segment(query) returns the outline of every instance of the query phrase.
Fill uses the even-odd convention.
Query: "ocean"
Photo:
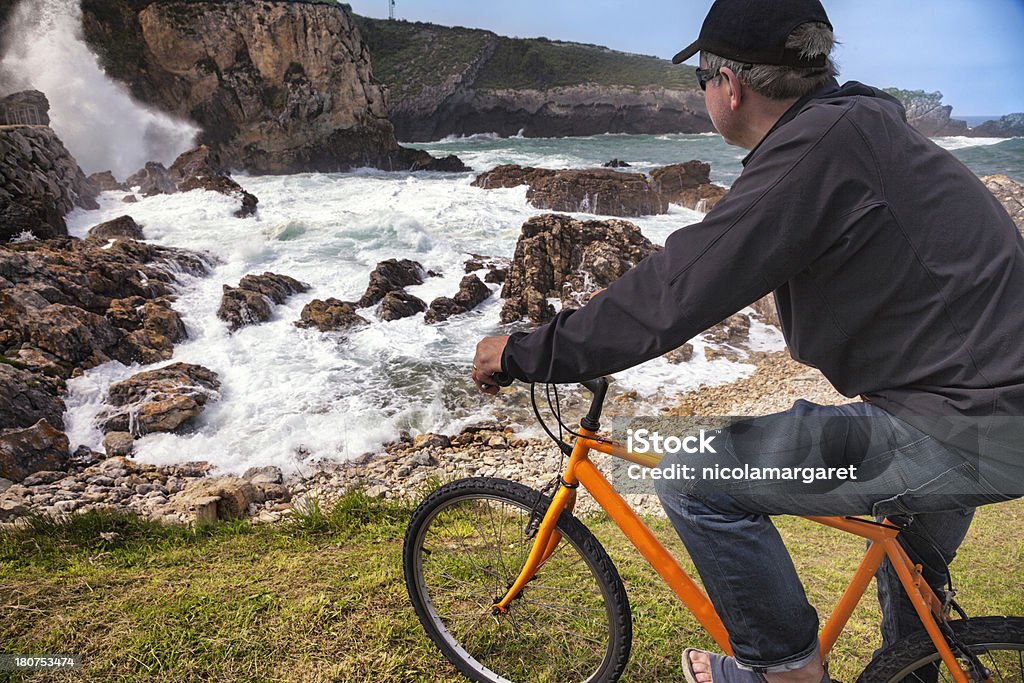
[[[70,233],[82,238],[91,226],[127,213],[140,223],[149,242],[207,252],[218,261],[208,278],[185,278],[174,306],[184,320],[190,338],[176,347],[172,362],[198,363],[220,374],[221,394],[183,434],[147,434],[136,442],[137,459],[158,465],[206,459],[224,473],[238,473],[251,466],[276,465],[289,474],[310,472],[321,461],[342,461],[376,449],[404,433],[453,433],[474,422],[502,418],[521,429],[531,429],[526,388],[507,389],[495,400],[474,390],[467,377],[476,341],[482,336],[525,327],[500,325],[498,291],[476,310],[438,325],[425,325],[422,315],[393,322],[380,321],[370,309],[361,313],[373,323],[350,333],[323,333],[294,327],[304,305],[314,298],[359,299],[377,262],[391,258],[412,259],[441,274],[407,290],[425,301],[455,294],[470,254],[511,258],[523,222],[542,212],[526,204],[526,188],[483,190],[470,186],[475,174],[397,173],[363,170],[352,173],[235,177],[261,200],[257,218],[234,219],[238,200],[202,191],[140,199],[139,204],[123,204],[124,191],[103,193],[98,211],[75,210],[67,218]],[[437,156],[455,154],[479,173],[504,162],[550,168],[589,168],[618,157],[638,171],[697,158],[711,163],[713,181],[727,186],[738,176],[743,152],[712,135],[610,136],[534,140],[481,135],[417,145]],[[684,390],[736,380],[753,372],[749,363],[705,359],[699,341],[692,361],[675,366],[660,358],[616,376],[615,392],[636,391],[636,411],[652,414]],[[216,315],[223,285],[236,286],[243,275],[269,271],[310,283],[312,289],[275,308],[270,321],[232,333]],[[103,450],[96,419],[110,384],[153,366],[127,367],[112,361],[69,381],[65,421],[72,444]],[[949,138],[938,140],[979,174],[1002,172],[1024,182],[1024,140]],[[672,205],[668,215],[633,219],[647,237],[660,244],[674,230],[701,220],[702,214]],[[757,323],[751,331],[754,349],[783,349],[780,333]]]

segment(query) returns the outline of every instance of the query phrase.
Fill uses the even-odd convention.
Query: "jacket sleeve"
[[[834,131],[838,119],[809,131],[778,129],[754,154],[730,191],[701,222],[671,233],[663,250],[648,257],[580,309],[562,311],[551,322],[533,332],[513,334],[503,353],[503,366],[510,375],[524,381],[564,383],[582,381],[628,368],[667,352],[777,288],[806,267],[838,238],[831,227],[846,207],[870,193],[864,182],[864,161],[854,150],[838,159],[830,150],[858,147]]]

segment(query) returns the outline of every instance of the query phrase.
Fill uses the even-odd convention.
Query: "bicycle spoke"
[[[1004,681],[1010,680],[1003,676],[999,668],[998,662],[991,652],[987,652],[987,658],[989,663],[985,667],[995,674],[996,674],[997,680]]]
[[[416,609],[432,638],[462,671],[476,680],[548,683],[577,683],[620,674],[629,652],[628,607],[620,580],[594,537],[569,514],[557,522],[560,539],[541,567],[501,614],[493,613],[492,604],[509,590],[537,542],[524,534],[538,505],[537,494],[515,483],[498,480],[473,479],[446,485],[430,496],[416,513],[407,538],[406,567],[408,584],[421,599]],[[610,595],[616,602],[606,607]]]
[[[511,574],[506,566],[504,562],[501,535],[500,531],[496,528],[494,520],[494,510],[493,506],[488,506],[487,512],[488,514],[488,520],[493,531],[496,539],[495,547],[497,556],[497,562],[503,571],[505,576],[508,578]],[[505,507],[503,503],[501,507]]]
[[[465,559],[478,568],[482,575],[486,576],[487,572],[472,560],[472,555],[466,547],[464,540],[461,536],[455,536],[454,539],[459,545],[462,551],[460,556]],[[444,512],[449,512],[446,509]]]

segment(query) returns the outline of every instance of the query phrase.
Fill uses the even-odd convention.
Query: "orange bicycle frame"
[[[727,631],[709,598],[685,571],[590,460],[589,453],[594,450],[650,468],[657,467],[659,456],[634,453],[586,429],[581,429],[556,493],[539,527],[530,553],[516,580],[502,599],[492,606],[495,613],[504,613],[508,605],[528,584],[562,539],[555,526],[563,511],[572,510],[578,484],[587,489],[598,503],[726,654],[732,654]],[[901,528],[887,522],[879,523],[854,517],[827,517],[813,516],[806,519],[870,540],[869,547],[837,605],[823,628],[819,638],[822,657],[825,661],[883,559],[888,557],[932,641],[957,683],[971,683],[942,634],[937,623],[948,619],[942,604],[922,576],[920,564],[915,566],[896,538]]]

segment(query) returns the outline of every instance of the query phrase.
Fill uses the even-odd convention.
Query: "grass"
[[[371,53],[374,77],[389,87],[389,100],[394,103],[418,96],[451,82],[465,72],[484,55],[485,45],[494,44],[493,54],[479,65],[479,71],[468,85],[479,90],[530,89],[543,90],[556,87],[586,85],[636,87],[664,87],[674,89],[696,89],[696,83],[692,69],[672,65],[668,61],[653,57],[616,52],[600,46],[550,40],[546,38],[526,39],[500,37],[488,31],[415,22],[379,20],[356,16],[355,20]]]
[[[426,88],[440,86],[451,79],[456,78],[478,58],[488,41],[496,39],[494,34],[485,30],[440,26],[415,22],[377,20],[356,15],[354,19],[371,54],[374,78],[388,86],[390,102],[395,102],[417,96]]]
[[[537,89],[588,84],[603,86],[649,87],[664,87],[676,89],[694,89],[696,85],[693,70],[653,57],[616,52],[599,46],[538,39],[529,40],[501,38],[494,54],[481,71],[475,83],[479,89]]]
[[[401,570],[402,535],[413,504],[379,501],[357,490],[327,509],[313,502],[289,522],[267,527],[236,522],[191,528],[159,526],[133,517],[93,512],[61,521],[34,518],[24,527],[0,533],[0,652],[34,654],[82,653],[86,663],[80,671],[25,674],[0,671],[0,681],[462,681],[427,640],[408,602]],[[633,608],[635,634],[632,658],[625,681],[679,681],[678,657],[683,646],[711,643],[609,520],[586,520],[610,552],[625,582]],[[1019,533],[1024,517],[1024,501],[982,508],[953,568],[968,613],[1024,613],[1024,543]],[[828,613],[863,549],[856,540],[799,519],[778,520],[815,604]],[[832,664],[839,680],[852,681],[877,641],[877,607],[869,594],[841,639]],[[680,549],[667,522],[653,518],[650,525],[675,550]]]

